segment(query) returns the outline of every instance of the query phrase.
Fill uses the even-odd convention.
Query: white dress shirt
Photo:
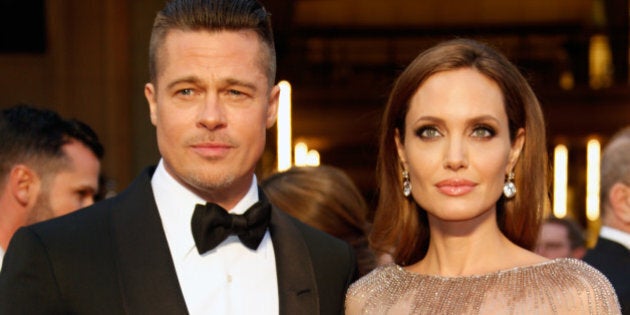
[[[196,204],[206,204],[205,200],[196,195],[177,182],[166,170],[161,160],[152,178],[151,183],[179,282],[190,314],[279,314],[279,304],[275,258],[272,241],[268,229],[257,250],[252,250],[243,245],[237,236],[230,236],[214,249],[201,256],[198,252],[191,232],[191,219]],[[244,198],[228,212],[242,214],[252,205],[258,201],[258,189],[255,175],[250,189]]]
[[[623,231],[606,226],[602,226],[600,232],[600,236],[602,237],[620,244],[630,250],[630,234]]]

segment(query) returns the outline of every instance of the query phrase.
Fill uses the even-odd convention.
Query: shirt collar
[[[601,230],[599,235],[602,237],[621,244],[629,250],[630,250],[630,233],[625,232],[617,229],[612,228],[608,226],[602,226]]]
[[[151,179],[151,183],[155,199],[167,240],[169,244],[173,257],[184,257],[195,245],[191,230],[191,220],[194,209],[197,204],[205,204],[206,201],[188,189],[177,181],[165,170],[163,159],[161,159]],[[252,205],[258,201],[258,194],[257,179],[254,174],[250,188],[246,194],[236,205],[233,209],[228,209],[231,213],[242,214]]]

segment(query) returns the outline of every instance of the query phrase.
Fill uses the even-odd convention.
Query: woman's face
[[[524,131],[520,129],[513,144],[510,140],[507,115],[504,106],[502,92],[496,83],[472,68],[463,68],[434,74],[425,81],[411,98],[405,124],[404,137],[404,142],[397,133],[396,142],[399,156],[404,166],[408,170],[412,186],[412,195],[416,202],[428,213],[430,218],[446,221],[461,221],[473,219],[495,209],[496,203],[500,197],[506,176],[513,168],[520,153],[524,139]]]

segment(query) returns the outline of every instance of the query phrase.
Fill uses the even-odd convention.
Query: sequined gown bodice
[[[356,282],[349,288],[346,298],[346,314],[539,314],[620,314],[617,298],[608,280],[599,272],[582,261],[574,259],[558,259],[530,266],[515,268],[477,276],[448,277],[416,274],[408,271],[397,265],[390,265],[378,268]]]

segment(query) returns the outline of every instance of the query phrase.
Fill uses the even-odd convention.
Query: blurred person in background
[[[536,245],[535,252],[540,255],[551,259],[560,258],[571,258],[582,259],[586,252],[586,241],[583,230],[576,221],[568,218],[562,218],[550,217],[543,222]]]
[[[601,158],[600,204],[602,225],[596,245],[593,249],[588,250],[583,260],[599,270],[608,277],[616,291],[620,301],[623,314],[630,315],[630,127],[626,127],[615,134],[604,149]]]
[[[99,187],[100,160],[105,152],[94,131],[86,124],[74,119],[65,120],[52,110],[38,108],[24,103],[2,110],[0,117],[0,266],[6,249],[13,235],[18,228],[69,213],[92,204]]]
[[[276,173],[266,178],[261,182],[261,186],[271,202],[289,214],[303,222],[349,243],[355,250],[360,275],[366,274],[374,268],[376,264],[375,257],[368,245],[367,236],[369,228],[368,218],[368,208],[363,196],[351,178],[342,170],[332,166],[323,165],[316,167],[295,167],[283,172]]]

